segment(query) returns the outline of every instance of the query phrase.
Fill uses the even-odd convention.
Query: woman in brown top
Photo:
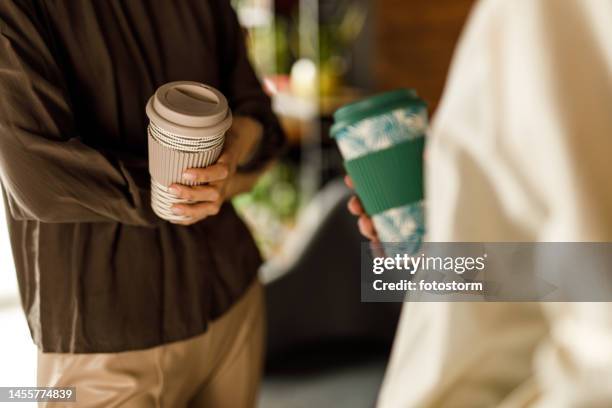
[[[282,133],[247,58],[242,33],[228,0],[157,1],[105,1],[1,0],[0,11],[0,172],[22,302],[34,341],[39,347],[39,386],[75,386],[78,406],[183,406],[187,404],[240,407],[254,404],[261,362],[262,312],[260,286],[255,282],[260,257],[250,235],[226,199],[251,187],[257,175],[283,146]],[[191,80],[213,85],[226,95],[235,117],[220,164],[188,172],[210,185],[196,188],[178,186],[178,194],[199,202],[179,209],[192,217],[189,225],[175,225],[156,218],[149,205],[145,103],[159,85],[175,80]]]

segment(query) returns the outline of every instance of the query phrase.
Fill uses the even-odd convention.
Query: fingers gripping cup
[[[182,180],[182,173],[189,168],[202,168],[213,164],[222,152],[226,132],[232,124],[232,115],[225,97],[215,88],[196,82],[181,81],[168,83],[160,87],[148,101],[146,111],[149,121],[148,134],[149,170],[151,177],[151,204],[154,211],[159,217],[171,221],[179,221],[187,219],[187,217],[176,215],[170,210],[173,204],[187,202],[174,196],[168,191],[168,187],[174,183],[193,185],[198,183]]]
[[[334,114],[335,122],[331,130],[345,162],[345,167],[352,179],[357,193],[367,214],[371,216],[381,242],[400,242],[406,244],[408,250],[416,251],[420,246],[424,233],[423,182],[423,162],[424,136],[427,125],[427,106],[414,91],[403,89],[378,95],[343,107]]]

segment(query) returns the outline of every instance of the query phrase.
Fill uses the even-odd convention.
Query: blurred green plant
[[[275,27],[274,34],[276,42],[275,47],[276,72],[280,74],[288,74],[295,59],[293,53],[291,52],[289,36],[287,34],[290,30],[290,22],[285,18],[278,16],[275,19]]]
[[[318,63],[320,94],[325,95],[331,95],[339,88],[350,64],[348,60],[350,50],[365,26],[367,11],[366,7],[363,3],[352,0],[320,0],[316,2],[306,2],[305,7],[314,6],[318,7],[318,20],[302,20],[303,26],[298,30],[298,24],[293,24],[294,29],[291,35],[291,46],[294,54],[309,58]]]
[[[232,4],[237,12],[240,23],[248,32],[248,50],[250,59],[259,75],[263,76],[270,75],[277,73],[277,59],[276,50],[277,44],[283,47],[282,38],[278,38],[276,32],[278,31],[274,15],[273,0],[232,0]]]
[[[300,58],[308,58],[318,63],[321,77],[321,89],[325,93],[327,87],[332,87],[346,72],[348,66],[347,55],[363,29],[366,21],[367,9],[363,2],[352,0],[321,0],[315,1],[303,0],[302,12],[318,16],[312,19],[305,18],[300,21],[298,6],[289,17],[273,14],[273,1],[261,0],[232,0],[232,4],[239,11],[239,15],[253,16],[252,10],[261,10],[261,14],[271,13],[269,19],[251,19],[259,22],[246,24],[250,36],[249,51],[251,59],[261,75],[288,74],[294,61]],[[241,13],[241,11],[250,10],[252,13]],[[309,12],[309,6],[314,8]]]
[[[237,196],[232,200],[234,207],[250,228],[259,247],[266,259],[278,250],[295,223],[300,203],[300,197],[298,183],[298,173],[295,165],[285,161],[277,163],[262,176],[250,192]]]
[[[246,205],[254,203],[268,207],[283,220],[292,219],[296,214],[299,204],[297,180],[297,170],[293,164],[286,162],[278,162],[263,175],[260,178],[254,187],[249,193],[243,194],[237,197],[234,202],[238,205]]]

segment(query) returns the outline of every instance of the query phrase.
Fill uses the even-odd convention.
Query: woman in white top
[[[612,241],[612,0],[481,0],[472,12],[457,49],[439,110],[434,118],[427,147],[426,180],[428,241],[520,241],[525,242]],[[555,407],[612,406],[612,305],[605,303],[406,303],[378,404],[379,407]],[[370,219],[364,216],[356,198],[349,203],[351,211],[360,215],[359,225],[365,236],[376,238]]]

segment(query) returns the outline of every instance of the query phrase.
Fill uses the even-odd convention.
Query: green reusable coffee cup
[[[344,159],[345,168],[352,179],[357,193],[366,211],[372,218],[381,241],[409,243],[415,251],[419,248],[425,232],[423,200],[423,152],[428,119],[426,103],[412,89],[402,89],[384,93],[344,106],[335,112],[331,135],[335,140]]]

